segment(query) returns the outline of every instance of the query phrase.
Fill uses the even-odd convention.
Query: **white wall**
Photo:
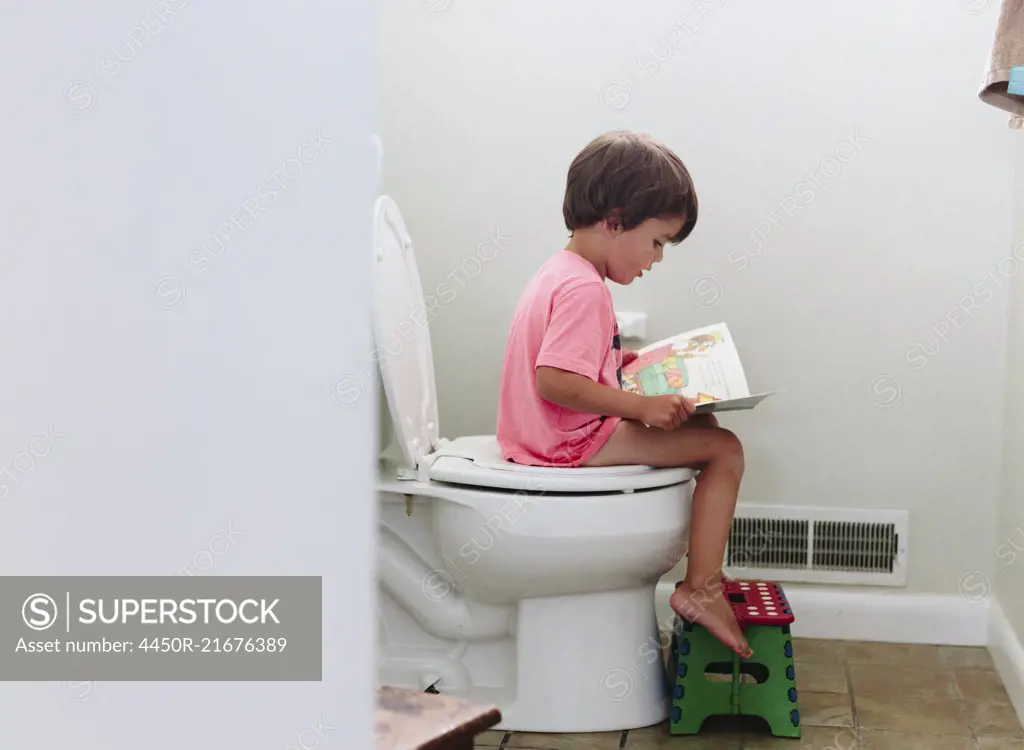
[[[652,338],[725,319],[740,342],[752,388],[788,390],[750,413],[727,420],[745,439],[749,466],[741,501],[911,510],[911,590],[952,594],[994,539],[1006,331],[1006,278],[996,265],[1010,245],[1011,139],[1004,117],[975,96],[997,10],[971,15],[978,4],[915,2],[874,6],[863,2],[766,4],[735,0],[680,5],[662,0],[623,8],[611,0],[490,4],[389,0],[380,6],[381,133],[385,144],[384,188],[398,199],[417,243],[425,289],[442,300],[432,326],[439,381],[442,435],[493,431],[499,370],[507,327],[518,295],[533,271],[566,239],[560,211],[566,168],[577,150],[600,131],[621,127],[651,132],[673,146],[692,170],[702,203],[697,232],[652,274],[630,288],[612,287],[618,306],[649,312]],[[480,242],[501,233],[502,252]],[[759,228],[764,240],[760,250],[750,234]]]
[[[1024,304],[1024,282],[1018,273],[1012,278],[1007,367],[1005,441],[1002,491],[998,512],[995,547],[986,555],[986,564],[979,566],[974,576],[975,586],[984,588],[994,586],[1000,605],[1016,632],[1018,639],[1024,642],[1024,501],[1024,467],[1020,460],[1024,447]],[[1024,260],[1024,144],[1018,135],[1013,150],[1015,169],[1014,200],[1014,253]]]
[[[284,748],[309,739],[319,719],[329,726],[317,748],[370,748],[373,665],[373,506],[369,486],[375,408],[368,398],[344,411],[332,399],[332,383],[371,351],[366,320],[369,303],[369,207],[375,190],[371,132],[370,2],[261,3],[109,0],[80,7],[46,1],[7,7],[0,28],[0,67],[4,72],[0,149],[3,156],[0,295],[2,334],[0,464],[6,471],[0,503],[0,573],[7,575],[175,575],[194,558],[205,575],[302,574],[323,575],[323,683],[97,683],[68,697],[60,683],[0,683],[0,746],[85,749]],[[191,262],[191,252],[233,217],[240,222],[226,251],[202,269]],[[236,540],[212,565],[196,555],[230,524]],[[18,453],[45,450],[34,437],[51,429],[59,434],[47,453],[11,469]],[[331,140],[318,152],[300,146],[318,133]],[[244,211],[250,198],[266,210],[253,222]],[[267,185],[280,189],[273,204]]]

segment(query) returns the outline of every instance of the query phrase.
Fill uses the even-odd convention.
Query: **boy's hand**
[[[645,397],[640,411],[639,420],[646,425],[668,431],[676,429],[694,413],[696,405],[693,401],[679,395],[671,394],[672,395],[651,396]]]
[[[638,353],[634,350],[626,349],[622,349],[622,366],[625,366],[631,362],[638,358]]]

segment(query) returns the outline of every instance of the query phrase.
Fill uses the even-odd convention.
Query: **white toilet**
[[[390,447],[382,455],[377,485],[379,503],[379,589],[378,684],[427,689],[498,706],[504,718],[496,729],[543,732],[585,732],[621,730],[652,725],[667,719],[669,702],[660,656],[654,597],[656,582],[680,560],[680,541],[687,532],[694,471],[686,469],[654,469],[643,466],[562,469],[519,466],[503,461],[494,435],[440,439],[433,362],[424,299],[411,240],[396,203],[384,195],[375,203],[375,333],[381,383],[393,433]]]

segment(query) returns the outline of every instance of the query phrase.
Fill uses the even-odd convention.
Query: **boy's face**
[[[681,217],[676,219],[649,219],[642,224],[626,232],[620,229],[610,230],[611,247],[607,259],[607,277],[617,283],[624,285],[630,284],[652,268],[653,264],[662,260],[664,245],[682,229],[684,221]]]

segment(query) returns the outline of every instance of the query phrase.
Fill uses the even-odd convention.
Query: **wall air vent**
[[[727,547],[725,573],[734,578],[752,578],[785,582],[861,585],[906,586],[908,511],[834,509],[788,506],[760,506],[742,505],[737,507]]]

